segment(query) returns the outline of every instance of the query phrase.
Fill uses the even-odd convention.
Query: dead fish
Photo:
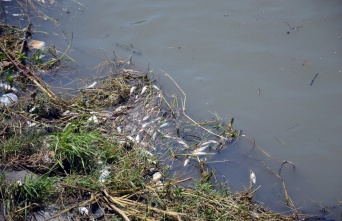
[[[160,128],[163,128],[168,126],[169,125],[171,124],[167,122],[168,123],[165,123],[161,125],[160,124]]]
[[[254,185],[256,182],[256,177],[254,172],[252,171],[254,170],[250,170],[250,179],[253,183]]]
[[[131,87],[130,91],[130,95],[132,95],[136,89],[138,87],[134,86],[132,87]]]
[[[150,115],[146,115],[143,119],[143,121],[147,121],[145,120],[149,119]]]
[[[212,143],[217,144],[219,143],[214,140],[209,140],[201,144],[201,146],[205,146]]]
[[[147,90],[148,86],[145,86],[142,88],[141,95]]]
[[[134,138],[130,136],[126,136],[126,138],[133,142],[134,142]]]
[[[135,140],[138,144],[140,141],[140,134],[138,133],[135,139]]]
[[[45,47],[45,42],[36,40],[31,40],[28,44],[28,46],[30,50],[35,49],[39,49],[43,50]]]
[[[144,127],[148,126],[149,123],[144,123],[143,125],[142,123],[142,128],[146,128]]]
[[[190,147],[185,143],[186,142],[180,139],[178,139],[177,142],[182,145],[186,148]]]
[[[85,87],[85,89],[89,89],[94,88],[97,83],[96,81],[94,82],[88,86]]]
[[[203,152],[206,148],[207,150],[208,145],[204,146],[203,146],[194,150],[193,152]]]
[[[196,156],[205,155],[213,155],[213,153],[203,152],[197,151],[198,152],[193,151],[195,152],[192,152],[192,155]]]
[[[185,167],[189,164],[190,160],[188,157],[184,162],[184,167]]]

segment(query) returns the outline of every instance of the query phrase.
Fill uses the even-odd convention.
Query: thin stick
[[[18,64],[15,60],[12,59],[11,55],[9,55],[3,47],[4,46],[0,45],[0,49],[3,51],[6,56],[20,73],[22,73],[28,78],[32,81],[45,93],[51,98],[52,98],[56,100],[57,98],[55,94],[48,88],[47,88],[39,77],[37,77],[35,73],[24,66],[23,68],[19,67],[23,65]]]
[[[315,80],[319,74],[320,73],[317,73],[312,80],[310,86],[312,86]]]
[[[130,220],[122,210],[117,207],[112,203],[111,204],[107,198],[105,198],[105,199],[110,207],[118,213],[123,217],[125,221],[130,221]]]

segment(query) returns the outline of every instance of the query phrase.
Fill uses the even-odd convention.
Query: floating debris
[[[250,179],[254,185],[256,182],[256,177],[254,172],[252,171],[254,170],[250,170]]]
[[[190,160],[188,157],[184,162],[184,167],[185,167],[189,164]]]
[[[88,215],[89,214],[89,210],[85,207],[78,207],[78,210],[81,215]]]
[[[97,83],[96,81],[94,82],[88,86],[85,87],[85,89],[89,89],[94,88]]]
[[[99,182],[102,183],[106,182],[105,181],[108,177],[110,173],[109,169],[111,168],[109,166],[105,166],[102,170],[100,170]]]
[[[203,146],[194,150],[193,152],[195,153],[198,152],[202,152],[209,147],[208,146],[208,145],[204,146]]]
[[[36,40],[31,40],[28,44],[28,46],[30,50],[37,49],[43,50],[45,47],[45,42]]]
[[[171,124],[169,122],[165,122],[167,123],[162,123],[164,124],[160,125],[160,128],[163,128],[169,126]]]
[[[130,90],[130,95],[132,95],[136,89],[137,87],[136,86],[132,86]]]
[[[145,86],[142,88],[141,95],[147,90],[148,86]]]
[[[18,96],[13,93],[6,93],[8,94],[3,94],[0,98],[0,106],[12,106],[18,102]]]
[[[159,172],[157,172],[153,174],[153,178],[151,179],[155,182],[157,182],[162,178],[162,174]]]

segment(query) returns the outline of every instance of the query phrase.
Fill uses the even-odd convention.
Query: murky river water
[[[267,167],[277,172],[282,161],[287,159],[296,165],[294,172],[289,164],[284,166],[282,171],[290,197],[303,212],[326,215],[337,220],[341,219],[342,181],[341,171],[342,165],[342,144],[341,140],[342,122],[342,2],[338,0],[323,1],[319,0],[287,1],[252,0],[246,1],[229,0],[207,1],[202,0],[192,1],[169,1],[135,0],[117,1],[103,0],[99,1],[81,0],[77,2],[61,1],[63,10],[54,9],[60,25],[59,29],[53,26],[54,36],[35,35],[36,38],[43,38],[49,45],[60,41],[59,50],[66,46],[62,31],[69,40],[73,32],[73,49],[69,54],[83,67],[81,75],[86,75],[98,64],[105,59],[109,59],[113,50],[119,57],[133,54],[135,65],[142,69],[152,68],[162,84],[164,89],[170,91],[177,90],[159,69],[162,69],[172,75],[187,94],[187,112],[197,120],[205,120],[213,117],[212,111],[224,119],[235,118],[235,127],[243,130],[243,134],[255,139],[256,144],[276,160],[271,159],[262,154],[247,141],[242,139],[229,149],[223,150],[216,160],[228,159],[233,163],[220,163],[212,164],[216,169],[219,178],[227,179],[233,190],[242,190],[241,186],[248,187],[249,169],[253,169],[257,177],[257,186],[261,185],[255,199],[264,202],[266,206],[279,211],[290,211],[283,205],[284,197],[280,181],[267,171]]]

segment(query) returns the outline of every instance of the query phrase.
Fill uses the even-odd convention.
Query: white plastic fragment
[[[122,131],[121,127],[118,126],[117,129],[117,130],[120,134]]]
[[[151,179],[155,182],[157,182],[162,178],[162,174],[159,172],[157,172],[153,174],[153,178]]]
[[[88,215],[89,213],[88,209],[85,207],[78,207],[78,210],[81,215]]]
[[[252,171],[254,170],[250,170],[250,179],[253,183],[254,185],[256,182],[256,177],[254,172]]]
[[[110,167],[109,166],[105,166],[102,170],[100,170],[99,182],[104,183],[105,181],[108,177],[110,173],[110,170],[109,172]]]
[[[11,106],[17,103],[18,101],[18,96],[13,93],[6,93],[8,94],[3,94],[0,98],[0,106]]]
[[[154,88],[157,90],[161,90],[155,85],[153,85],[153,89]]]

